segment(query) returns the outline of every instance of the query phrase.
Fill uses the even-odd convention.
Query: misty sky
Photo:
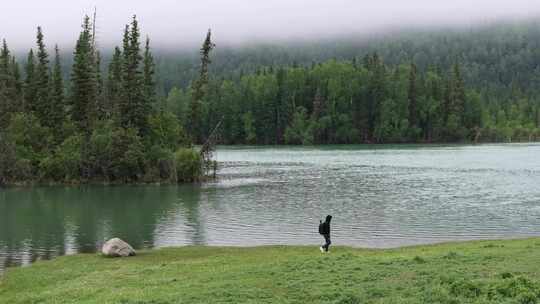
[[[215,43],[236,43],[254,40],[293,39],[300,37],[308,39],[346,33],[367,33],[383,29],[415,25],[436,25],[484,23],[499,19],[540,16],[540,0],[333,0],[142,0],[1,0],[0,38],[6,38],[11,48],[19,50],[33,46],[36,25],[42,25],[48,46],[58,43],[62,46],[72,47],[79,33],[82,16],[86,13],[91,14],[95,5],[98,11],[98,41],[102,47],[120,43],[123,27],[134,13],[138,16],[143,32],[151,37],[153,43],[169,47],[198,44],[203,40],[206,29],[213,28]]]

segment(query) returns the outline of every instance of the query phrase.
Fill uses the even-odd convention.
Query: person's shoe
[[[322,253],[324,253],[325,252],[323,247],[322,246],[319,248]]]

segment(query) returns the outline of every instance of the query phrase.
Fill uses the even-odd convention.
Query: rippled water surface
[[[319,219],[330,213],[334,216],[333,229],[333,244],[367,247],[389,247],[456,240],[540,236],[540,144],[513,144],[508,145],[454,146],[351,146],[311,148],[219,148],[217,155],[221,167],[218,181],[199,185],[168,186],[60,187],[20,188],[0,189],[0,274],[6,265],[24,265],[36,260],[80,252],[94,252],[108,238],[119,236],[138,248],[196,244],[247,246],[274,244],[317,244],[322,242],[317,230]]]

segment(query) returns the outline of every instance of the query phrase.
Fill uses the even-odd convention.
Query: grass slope
[[[90,254],[61,257],[51,261],[38,262],[30,267],[9,269],[5,277],[0,280],[0,303],[122,303],[126,304],[205,303],[461,303],[540,303],[540,239],[467,242],[384,250],[372,250],[334,247],[330,254],[321,254],[317,247],[267,247],[245,248],[194,247],[172,248],[140,252],[138,256],[124,259],[112,259]]]

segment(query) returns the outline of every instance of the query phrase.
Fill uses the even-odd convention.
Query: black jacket
[[[328,215],[324,223],[320,223],[319,229],[319,233],[323,235],[329,235],[331,230],[330,228],[330,224],[332,217],[331,215]]]

